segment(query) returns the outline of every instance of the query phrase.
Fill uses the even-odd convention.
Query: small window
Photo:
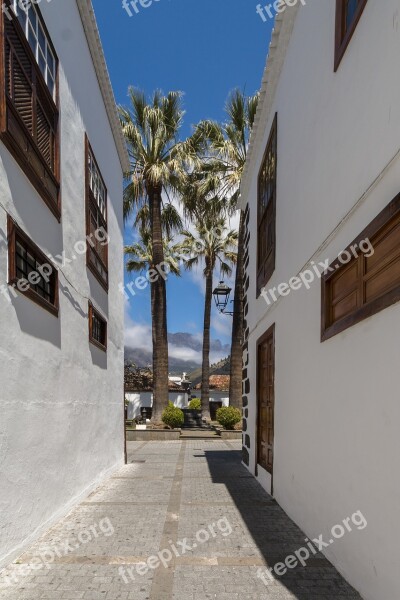
[[[98,347],[103,350],[107,350],[107,322],[101,315],[93,306],[89,301],[89,341]]]
[[[59,115],[56,90],[57,59],[38,9],[32,5],[27,13],[18,6],[15,15],[12,10],[8,12],[12,19],[1,14],[3,36],[0,36],[0,63],[6,68],[0,69],[0,137],[38,192],[57,218],[61,217],[60,204],[58,119]]]
[[[277,116],[276,114],[258,178],[258,238],[257,242],[258,248],[257,291],[258,294],[271,277],[275,269],[276,239],[276,188],[277,166]]]
[[[335,71],[337,70],[353,34],[367,2],[367,0],[337,0],[336,13],[335,54]]]
[[[107,220],[107,190],[99,168],[87,137],[85,141],[86,155],[85,159],[86,165],[86,217],[87,221],[86,228],[89,241],[87,255],[87,265],[103,287],[108,291],[108,265]]]
[[[371,316],[400,300],[400,194],[389,205],[343,253],[346,258],[346,265],[336,261],[322,280],[322,341],[327,339]]]
[[[46,256],[28,237],[16,224],[9,216],[8,218],[8,241],[9,263],[9,285],[55,315],[58,315],[58,273],[55,267]]]

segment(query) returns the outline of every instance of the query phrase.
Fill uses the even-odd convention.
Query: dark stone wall
[[[248,340],[249,330],[247,321],[247,317],[249,309],[248,299],[249,287],[249,252],[250,230],[249,226],[250,214],[249,205],[247,205],[244,212],[245,226],[244,259],[244,267],[245,271],[244,278],[244,336],[243,353],[244,357],[243,364],[243,437],[242,458],[245,465],[249,466],[249,452],[251,445],[250,436],[246,432],[248,428],[248,419],[249,415],[248,404],[248,396],[251,391],[251,384],[248,375],[248,364],[249,360],[248,353]]]

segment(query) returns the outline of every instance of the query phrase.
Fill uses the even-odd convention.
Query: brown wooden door
[[[275,351],[274,332],[275,326],[272,326],[260,340],[258,347],[258,411],[258,463],[272,475],[273,471],[274,437],[274,414],[275,392],[274,388],[275,376]]]

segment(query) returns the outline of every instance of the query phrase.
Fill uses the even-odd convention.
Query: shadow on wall
[[[104,370],[107,370],[107,352],[104,351],[94,346],[89,342],[88,341],[89,344],[92,361],[93,365],[94,365]]]
[[[0,157],[7,179],[7,183],[2,182],[1,187],[3,188],[2,193],[10,203],[10,214],[31,239],[40,246],[45,253],[49,252],[54,256],[61,254],[64,247],[63,234],[63,228],[24,174],[23,176],[9,152],[5,150],[0,153]]]
[[[241,451],[204,451],[213,483],[223,484],[231,497],[267,566],[260,568],[263,573],[296,552],[307,547],[306,536],[281,508],[272,497],[268,495],[258,482],[241,463]],[[287,569],[287,573],[281,577],[273,574],[274,582],[266,578],[265,590],[268,595],[268,584],[272,585],[270,590],[276,591],[276,583],[278,582],[293,594],[292,598],[299,600],[308,600],[322,597],[327,600],[335,600],[339,597],[356,600],[361,598],[350,585],[346,583],[336,569],[321,553],[318,552],[307,560],[306,567],[298,566],[292,569]]]
[[[21,331],[28,335],[48,342],[59,349],[61,348],[61,310],[58,318],[18,292],[17,296],[11,298],[11,302],[15,310],[15,313],[18,320]]]
[[[83,310],[80,304],[73,296],[71,292],[69,287],[66,285],[61,284],[61,282],[59,282],[59,290],[70,303],[74,309],[76,311],[80,314],[79,315],[87,320],[88,316],[88,312]]]

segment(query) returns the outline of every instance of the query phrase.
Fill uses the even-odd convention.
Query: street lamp
[[[232,289],[226,285],[223,281],[220,281],[219,285],[214,289],[213,294],[216,306],[220,313],[228,315],[233,316],[233,312],[227,311],[226,309],[228,305],[229,301],[230,294]]]

